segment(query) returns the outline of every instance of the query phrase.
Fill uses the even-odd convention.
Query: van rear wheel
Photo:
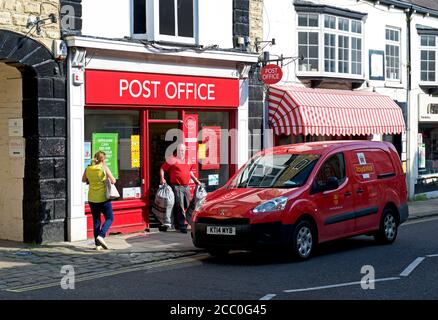
[[[390,244],[394,242],[397,236],[398,232],[398,220],[394,210],[390,208],[385,208],[381,219],[379,231],[374,235],[376,241],[381,244]]]
[[[302,220],[297,224],[293,233],[292,244],[292,252],[294,257],[299,260],[305,260],[309,259],[313,251],[315,243],[316,238],[314,229],[312,225],[307,220]]]

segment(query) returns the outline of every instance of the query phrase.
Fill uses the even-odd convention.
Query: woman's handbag
[[[106,190],[106,197],[109,201],[110,200],[116,199],[120,197],[120,195],[117,189],[114,184],[112,184],[110,180],[108,178],[105,180]]]
[[[106,193],[106,197],[109,201],[110,200],[116,199],[120,197],[120,195],[117,189],[114,184],[112,184],[106,173],[105,167],[104,169],[105,177],[106,177],[105,181]]]

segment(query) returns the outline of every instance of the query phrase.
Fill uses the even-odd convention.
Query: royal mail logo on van
[[[86,93],[86,104],[93,105],[154,105],[158,106],[162,105],[183,106],[237,107],[240,105],[239,88],[239,80],[221,78],[184,76],[142,73],[87,70],[86,75],[85,87]]]
[[[368,164],[364,165],[356,165],[354,166],[356,174],[370,174],[374,173],[374,165],[372,164]]]

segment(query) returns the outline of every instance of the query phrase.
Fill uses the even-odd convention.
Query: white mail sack
[[[154,203],[152,207],[152,211],[155,215],[161,224],[169,226],[172,224],[171,219],[172,209],[175,201],[173,192],[170,186],[166,184],[162,184],[164,185],[160,185],[156,194]]]

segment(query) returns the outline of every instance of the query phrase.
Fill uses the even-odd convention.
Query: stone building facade
[[[61,2],[54,0],[34,1],[24,0],[0,0],[0,130],[2,138],[0,140],[0,162],[2,166],[0,173],[0,239],[40,243],[45,241],[64,240],[66,233],[67,195],[66,136],[66,90],[65,63],[55,60],[52,51],[53,41],[61,38],[61,27],[59,14],[61,10]],[[46,19],[39,33],[35,26],[29,28],[27,23],[37,17]],[[52,14],[56,18],[52,21],[48,18]]]
[[[256,39],[263,40],[263,0],[234,0],[234,34],[235,38],[240,37],[246,38],[247,44],[244,48],[253,53],[258,53],[255,44]],[[249,151],[249,158],[265,147],[263,132],[265,128],[264,101],[264,85],[259,79],[260,66],[254,63],[249,74]]]

